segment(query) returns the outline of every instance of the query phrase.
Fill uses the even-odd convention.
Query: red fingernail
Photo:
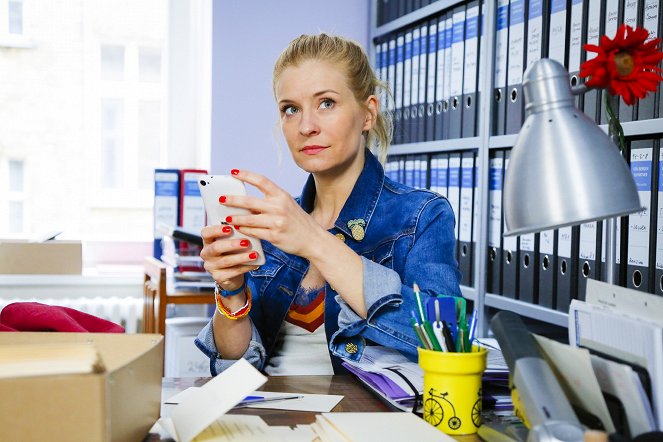
[[[232,228],[228,226],[224,226],[222,229],[223,232],[226,233],[230,233],[232,230]]]
[[[248,247],[250,243],[250,241],[246,239],[242,239],[240,242],[240,246],[243,247]]]
[[[240,228],[240,226],[236,225],[234,225],[234,228],[237,230],[241,229]]]
[[[225,220],[228,223],[232,223],[232,216],[227,216]]]
[[[232,169],[231,172],[232,175],[238,175],[239,171],[238,169]]]
[[[219,197],[219,202],[221,203],[225,203],[226,201],[226,196],[223,195]]]
[[[258,253],[256,252],[251,252],[249,255],[249,259],[254,260],[258,258]]]

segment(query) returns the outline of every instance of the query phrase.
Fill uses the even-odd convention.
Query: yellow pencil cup
[[[433,351],[419,348],[419,363],[424,373],[424,383],[423,414],[424,420],[446,434],[455,435],[471,434],[476,433],[481,423],[482,397],[482,376],[487,364],[487,349],[473,346],[472,352],[464,353]]]

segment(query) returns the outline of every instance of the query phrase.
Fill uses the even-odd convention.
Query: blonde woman
[[[454,256],[454,216],[447,199],[429,191],[410,188],[386,178],[382,166],[370,149],[377,149],[382,160],[386,157],[392,126],[386,114],[380,111],[378,94],[383,88],[360,45],[340,37],[321,34],[299,36],[288,45],[275,64],[272,89],[280,112],[281,128],[295,163],[310,175],[299,198],[294,199],[268,178],[246,170],[231,170],[234,176],[262,192],[263,196],[225,196],[219,204],[250,209],[251,215],[233,216],[226,225],[209,225],[202,230],[204,245],[201,255],[217,284],[217,312],[195,340],[198,346],[210,359],[211,375],[216,375],[241,357],[271,375],[342,373],[342,359],[360,359],[366,344],[378,344],[396,349],[415,360],[417,339],[410,323],[410,311],[417,308],[412,283],[421,285],[423,298],[437,294],[460,295],[459,274]],[[251,263],[258,257],[246,242],[232,237],[235,229],[261,240],[267,262],[259,267]]]

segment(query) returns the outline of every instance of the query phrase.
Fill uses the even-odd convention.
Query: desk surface
[[[316,376],[270,376],[261,389],[265,391],[296,393],[344,395],[342,401],[331,411],[336,412],[380,412],[391,411],[377,396],[365,389],[351,375]],[[317,413],[310,412],[264,409],[243,408],[231,410],[230,414],[246,414],[259,416],[269,425],[285,425],[292,426],[300,424],[310,424],[314,422]],[[208,378],[163,378],[162,398],[167,398],[180,391],[192,386],[200,386],[207,382]],[[169,441],[173,439],[163,439],[160,435],[151,433],[144,442]],[[175,405],[162,404],[161,416],[168,416]],[[461,436],[456,439],[466,442],[480,441],[477,436]]]

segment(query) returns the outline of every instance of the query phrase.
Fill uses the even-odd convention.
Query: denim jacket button
[[[335,236],[343,242],[345,242],[346,239],[343,233],[336,233]]]
[[[345,349],[348,354],[353,354],[357,353],[358,349],[358,347],[355,343],[351,342],[347,342],[345,346]]]

